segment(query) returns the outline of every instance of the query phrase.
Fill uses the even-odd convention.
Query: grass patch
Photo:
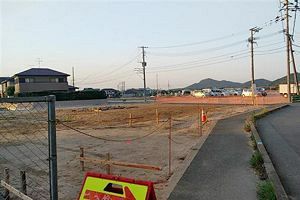
[[[261,180],[265,180],[267,179],[267,175],[265,170],[263,158],[260,152],[256,151],[255,151],[250,160],[250,164],[252,168],[254,168],[258,175]]]
[[[251,145],[256,152],[257,149],[257,144],[255,138],[253,134],[252,133],[250,137],[251,141]]]
[[[258,199],[261,200],[276,200],[275,190],[273,185],[271,181],[264,181],[260,183],[259,183],[257,187],[257,191]]]
[[[263,163],[263,158],[261,154],[262,153],[260,153],[256,151],[255,151],[250,160],[250,164],[252,168],[253,167],[255,169],[256,169],[262,165]]]
[[[253,122],[255,122],[255,121],[264,117],[268,115],[269,114],[268,111],[270,111],[266,108],[264,108],[259,112],[254,114],[252,117]]]

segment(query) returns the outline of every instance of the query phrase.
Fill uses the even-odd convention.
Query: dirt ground
[[[66,109],[58,109],[56,112],[58,121],[57,124],[57,146],[59,199],[76,199],[80,189],[84,175],[87,171],[91,171],[101,173],[106,173],[106,166],[99,164],[85,163],[85,171],[81,170],[79,157],[80,153],[80,147],[84,147],[84,156],[96,159],[105,159],[108,152],[111,156],[111,160],[133,163],[158,166],[162,168],[162,171],[157,171],[115,166],[111,166],[111,174],[141,180],[153,181],[155,184],[155,191],[158,199],[166,199],[170,177],[168,173],[169,169],[169,141],[168,137],[170,129],[169,119],[170,115],[172,120],[171,131],[172,136],[171,167],[172,172],[177,171],[182,167],[188,155],[193,151],[193,147],[197,145],[204,136],[208,134],[210,130],[217,120],[233,115],[259,108],[245,105],[241,106],[227,105],[219,106],[191,104],[158,104],[136,105],[121,106],[114,105],[90,108]],[[14,125],[13,130],[14,134],[23,135],[26,131],[26,138],[33,136],[38,139],[37,133],[47,135],[47,130],[43,129],[39,126],[25,126],[19,122]],[[203,108],[207,114],[208,122],[203,125],[203,136],[199,135],[198,123],[199,119],[199,111]],[[42,170],[37,171],[35,166],[27,167],[31,173],[33,179],[37,177],[47,179],[47,175],[41,173]],[[41,143],[42,136],[39,140],[35,139],[35,145],[44,146],[46,153],[48,147]],[[32,155],[32,152],[24,149],[20,158]],[[8,149],[19,145],[10,141],[5,144]],[[4,160],[0,164],[0,168],[9,167],[8,161]],[[4,155],[5,151],[0,148],[0,152],[7,160],[11,159],[9,155]],[[16,159],[12,158],[11,165],[17,166]],[[47,182],[39,185],[40,188],[47,187]],[[133,119],[130,127],[129,119],[130,115]],[[156,112],[159,116],[159,123],[157,123]],[[47,170],[47,164],[42,168]],[[43,128],[47,125],[44,121]],[[27,118],[23,116],[23,122]],[[41,161],[36,158],[35,162]],[[24,165],[25,161],[19,165]],[[37,193],[31,192],[33,195]]]
[[[90,109],[60,110],[57,111],[57,117],[65,124],[88,134],[110,140],[121,140],[119,141],[105,141],[87,136],[70,129],[63,125],[58,124],[58,131],[57,131],[59,155],[60,182],[61,199],[68,199],[75,198],[78,192],[84,173],[80,169],[80,163],[78,159],[80,147],[84,147],[86,157],[102,159],[106,159],[106,153],[111,153],[111,160],[159,166],[162,170],[158,171],[112,166],[112,174],[142,180],[147,180],[155,182],[155,189],[158,199],[166,199],[167,194],[165,189],[168,185],[169,176],[168,173],[168,145],[169,123],[168,119],[171,113],[172,119],[172,158],[171,167],[173,171],[181,166],[187,156],[193,149],[200,139],[199,130],[197,125],[199,113],[199,108],[204,109],[207,113],[208,121],[203,128],[203,135],[208,134],[208,132],[216,120],[224,118],[228,116],[247,111],[252,110],[254,106],[204,106],[185,104],[153,104],[149,105],[140,105],[103,107]],[[86,171],[93,171],[102,173],[106,173],[106,167],[98,164],[86,163]],[[129,120],[130,112],[133,119],[131,128],[129,125]],[[159,124],[157,124],[156,117],[156,108],[159,115]]]

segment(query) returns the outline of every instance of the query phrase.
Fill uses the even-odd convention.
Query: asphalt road
[[[170,195],[169,200],[181,200],[185,199],[196,200],[256,200],[256,187],[257,179],[254,172],[250,166],[249,161],[253,152],[249,144],[249,139],[247,135],[243,130],[246,114],[237,116],[219,121],[216,125],[184,174]]]
[[[98,106],[115,105],[137,104],[145,103],[144,102],[144,100],[140,98],[123,99],[119,99],[115,98],[117,99],[100,99],[86,100],[82,100],[64,101],[56,101],[56,108],[79,108],[94,107]],[[148,104],[149,103],[153,102],[153,100],[147,100]]]
[[[286,191],[291,199],[300,200],[300,103],[296,104],[293,104],[290,106],[275,112],[258,121],[257,124],[257,128],[263,142],[268,152],[278,174]]]

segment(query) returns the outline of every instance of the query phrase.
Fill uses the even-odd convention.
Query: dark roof
[[[3,78],[6,78],[4,80],[0,80],[0,84],[1,83],[4,83],[10,81],[10,82],[14,82],[14,78],[12,77],[0,77],[0,79]]]
[[[15,74],[15,76],[69,76],[69,74],[64,73],[60,72],[47,68],[31,68],[31,69]]]
[[[69,89],[74,89],[72,88],[76,89],[78,89],[80,88],[75,86],[69,85],[68,86]]]
[[[9,77],[0,77],[0,83],[9,79],[11,78]]]

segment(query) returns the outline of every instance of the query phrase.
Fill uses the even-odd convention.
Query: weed
[[[263,158],[260,152],[256,151],[255,151],[250,160],[250,164],[252,168],[254,168],[256,172],[257,172],[260,179],[263,180],[267,179],[267,175],[265,170]]]
[[[72,122],[74,120],[74,116],[70,115],[65,115],[62,117],[62,121],[65,122]]]
[[[244,129],[246,132],[250,132],[251,131],[251,127],[249,123],[246,121],[244,125]]]
[[[263,158],[261,154],[262,153],[260,153],[256,151],[255,151],[250,160],[250,164],[252,168],[253,167],[255,169],[256,169],[261,165],[263,165]]]
[[[255,151],[256,149],[257,151],[257,144],[255,138],[253,134],[252,133],[250,137],[251,141],[251,145]]]
[[[276,200],[275,190],[273,185],[271,181],[264,181],[260,183],[259,183],[257,187],[257,191],[258,199],[261,200]]]

